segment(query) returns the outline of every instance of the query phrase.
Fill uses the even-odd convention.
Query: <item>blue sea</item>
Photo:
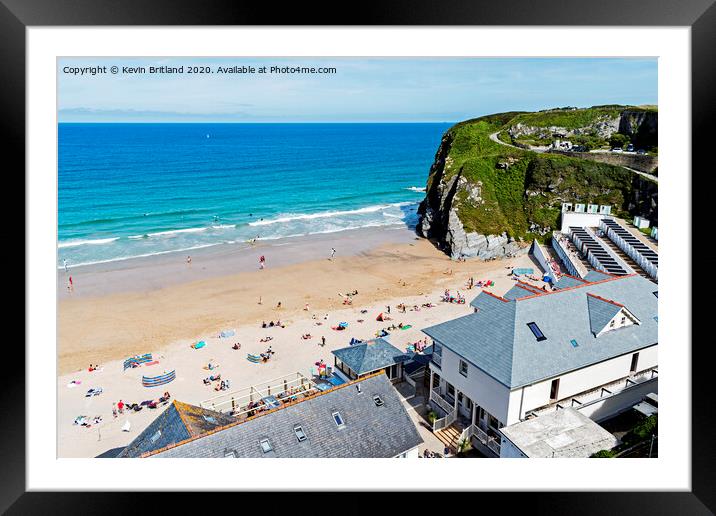
[[[395,124],[80,124],[61,123],[58,128],[58,268],[66,259],[70,267],[245,242],[257,237],[259,241],[368,227],[399,225],[415,227],[417,204],[422,200],[429,169],[444,132],[451,126],[447,123]]]

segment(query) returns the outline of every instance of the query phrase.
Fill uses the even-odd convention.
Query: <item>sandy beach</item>
[[[455,262],[408,230],[391,232],[363,230],[284,242],[247,249],[230,249],[193,255],[190,267],[183,256],[173,256],[174,263],[167,264],[167,257],[140,263],[121,262],[121,266],[71,270],[76,287],[73,294],[59,288],[58,353],[58,454],[62,457],[90,457],[130,442],[159,412],[148,410],[112,419],[111,407],[118,400],[135,403],[158,397],[167,389],[175,399],[196,404],[218,393],[201,381],[213,373],[204,368],[210,360],[221,365],[217,372],[231,381],[231,390],[299,371],[309,377],[313,363],[322,358],[332,365],[331,350],[346,346],[352,337],[367,340],[393,322],[413,325],[409,330],[391,332],[390,342],[400,348],[425,337],[420,329],[470,312],[470,306],[439,302],[444,289],[460,290],[470,301],[480,290],[466,290],[467,279],[495,281],[489,291],[503,295],[513,284],[508,271],[511,266],[539,268],[528,255],[508,260]],[[142,388],[141,374],[156,375],[176,368],[177,379],[166,387]],[[123,371],[122,362],[127,357],[151,352],[160,363]],[[276,355],[266,364],[253,364],[246,359],[246,353],[261,354],[270,343]],[[103,423],[87,428],[71,424],[76,416],[103,416]],[[397,314],[396,305],[402,302],[409,306],[431,302],[438,306]],[[385,311],[388,304],[393,309],[391,323],[375,321],[378,313]],[[260,323],[274,320],[286,324],[285,328],[262,328]],[[344,305],[342,294],[358,290],[350,306]],[[88,389],[101,386],[104,393],[95,397],[84,397]],[[220,330],[235,329],[236,336],[218,339]],[[268,268],[259,271],[257,257],[265,254]],[[349,329],[340,332],[330,329],[345,320]],[[208,344],[198,351],[189,346],[199,339]],[[133,424],[130,433],[119,430],[127,419]],[[88,372],[88,364],[101,364],[100,371]],[[329,260],[331,246],[339,252],[333,260]],[[269,344],[259,342],[266,336],[274,337]],[[67,387],[72,380],[80,380],[80,386]],[[240,351],[230,348],[236,342],[242,343]],[[65,271],[58,271],[59,284]],[[309,332],[313,339],[300,339]],[[318,345],[325,335],[326,346]]]

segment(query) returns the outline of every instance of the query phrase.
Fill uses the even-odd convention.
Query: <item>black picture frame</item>
[[[525,0],[431,2],[427,0],[407,0],[388,2],[360,2],[339,12],[339,4],[323,2],[274,4],[267,2],[164,0],[0,0],[0,63],[2,70],[0,81],[1,126],[6,160],[13,157],[19,168],[25,165],[25,84],[26,28],[34,26],[113,26],[126,25],[165,26],[188,25],[386,25],[619,26],[683,26],[691,28],[692,60],[692,169],[709,165],[708,155],[714,142],[714,93],[716,89],[716,6],[713,0],[645,0],[641,1]],[[714,432],[708,353],[714,338],[696,339],[692,328],[692,396],[692,488],[691,492],[513,493],[471,495],[485,503],[495,502],[522,510],[554,514],[709,514],[716,511],[716,448],[712,436]],[[0,392],[2,428],[0,443],[0,510],[13,514],[81,512],[108,514],[141,508],[143,513],[165,503],[164,497],[134,495],[130,509],[121,493],[89,493],[25,492],[25,403],[24,357],[19,358]],[[692,323],[703,327],[710,305],[691,298]],[[708,205],[708,188],[692,188],[693,206]],[[193,502],[206,507],[207,497],[180,497],[187,510]],[[693,268],[716,265],[714,258],[697,259],[693,253]],[[679,342],[670,344],[686,350],[691,342]],[[453,497],[446,509],[459,509]],[[711,174],[712,165],[699,172]],[[431,506],[436,509],[441,505],[436,501]]]

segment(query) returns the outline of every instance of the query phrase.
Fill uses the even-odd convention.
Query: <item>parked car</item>
[[[634,150],[634,145],[630,143],[630,144],[627,145],[626,151],[629,152],[633,152]]]
[[[619,147],[615,147],[611,149],[611,152],[618,153],[624,152],[623,151],[623,149]]]
[[[643,149],[639,149],[635,152],[640,155],[645,155],[646,153],[647,152]]]

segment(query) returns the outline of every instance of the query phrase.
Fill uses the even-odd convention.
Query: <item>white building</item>
[[[430,364],[431,376],[430,405],[440,416],[432,428],[437,431],[454,424],[463,430],[463,437],[471,437],[493,453],[500,456],[500,429],[531,417],[571,406],[598,422],[630,407],[648,392],[656,392],[658,346],[657,285],[642,276],[632,275],[616,277],[598,273],[592,282],[581,280],[552,292],[538,292],[516,285],[501,298],[483,290],[472,303],[475,313],[424,329],[434,342],[433,358]]]

